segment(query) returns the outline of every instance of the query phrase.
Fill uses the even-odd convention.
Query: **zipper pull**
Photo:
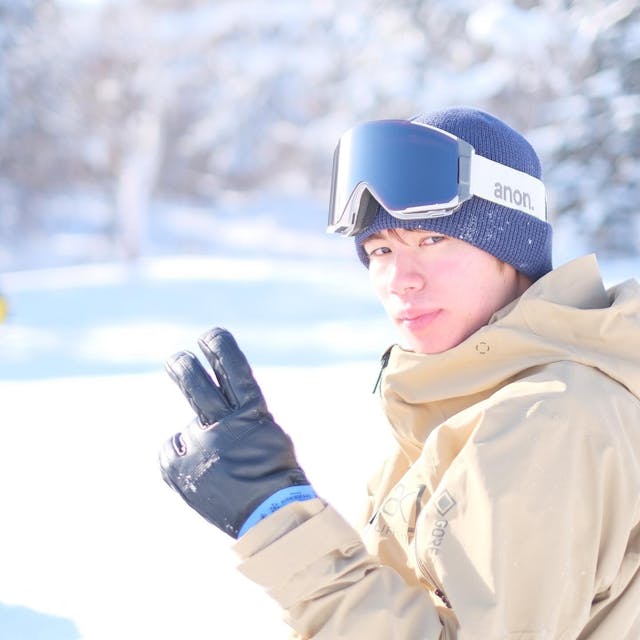
[[[383,354],[381,358],[381,365],[379,373],[373,389],[371,393],[375,394],[379,387],[384,370],[388,364],[390,357],[391,351],[394,345],[391,345]]]

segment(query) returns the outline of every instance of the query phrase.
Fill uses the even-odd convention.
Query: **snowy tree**
[[[556,0],[505,0],[482,4],[471,0],[400,0],[392,4],[378,0],[282,0],[266,3],[255,0],[160,0],[100,1],[81,7],[52,0],[1,1],[0,10],[9,17],[0,36],[2,70],[0,96],[4,114],[0,127],[0,198],[8,203],[0,229],[6,239],[16,226],[48,228],[54,218],[47,207],[54,194],[92,191],[106,204],[93,221],[94,229],[108,238],[114,255],[133,257],[143,248],[146,227],[156,202],[197,199],[215,211],[229,194],[256,194],[266,190],[326,199],[333,148],[340,134],[358,121],[383,117],[407,117],[449,105],[469,104],[490,110],[525,132],[542,155],[549,192],[551,217],[557,227],[580,238],[586,248],[614,254],[638,252],[640,216],[633,203],[638,201],[640,109],[640,12],[634,0],[563,2]]]

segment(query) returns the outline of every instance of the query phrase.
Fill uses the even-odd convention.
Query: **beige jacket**
[[[424,356],[393,347],[382,381],[383,404],[399,446],[371,484],[368,521],[359,534],[321,499],[287,506],[255,527],[236,543],[242,571],[279,602],[290,625],[301,638],[402,639],[637,640],[640,633],[640,285],[630,280],[606,292],[592,255],[553,270],[459,346],[441,354]]]

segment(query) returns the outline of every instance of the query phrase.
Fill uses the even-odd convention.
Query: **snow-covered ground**
[[[263,227],[252,249],[238,251],[231,241],[206,255],[147,257],[135,265],[101,264],[4,273],[0,285],[10,301],[10,316],[0,327],[0,416],[4,446],[0,447],[0,511],[3,521],[0,554],[0,638],[22,638],[108,640],[234,637],[278,638],[287,636],[278,610],[262,592],[235,572],[229,539],[188,509],[161,481],[156,458],[159,445],[192,418],[187,404],[162,369],[164,359],[177,349],[196,349],[197,336],[214,324],[232,329],[251,362],[274,415],[295,440],[300,460],[317,489],[350,519],[356,518],[366,479],[389,445],[389,436],[371,391],[378,371],[378,356],[395,337],[369,291],[365,270],[357,263],[347,240],[322,238],[307,250],[307,257],[273,244],[283,239],[284,229]],[[602,264],[608,282],[640,274],[640,260]]]
[[[158,445],[190,420],[190,412],[177,391],[162,373],[58,378],[0,383],[5,441],[0,454],[1,505],[3,520],[0,601],[71,619],[86,640],[139,639],[285,637],[279,612],[266,596],[236,572],[228,538],[195,514],[161,481],[156,460]],[[349,516],[355,514],[373,458],[382,456],[385,433],[369,393],[375,373],[368,363],[346,363],[313,367],[256,367],[256,374],[278,420],[293,435],[301,462],[319,491]],[[41,621],[42,638],[77,637],[48,635],[47,619]],[[27,638],[24,634],[6,635],[7,626],[0,638]]]

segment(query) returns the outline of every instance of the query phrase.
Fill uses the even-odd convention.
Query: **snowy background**
[[[492,110],[527,132],[544,158],[556,230],[555,264],[596,249],[608,285],[640,273],[638,233],[640,105],[640,20],[637,2],[513,2],[322,0],[273,2],[174,0],[0,0],[0,288],[10,307],[0,327],[0,514],[0,640],[65,640],[286,637],[277,608],[259,590],[236,573],[228,539],[189,510],[161,481],[156,460],[158,446],[191,419],[190,409],[161,367],[176,349],[195,348],[198,335],[215,324],[231,329],[252,363],[274,416],[294,438],[301,462],[319,492],[352,520],[357,516],[366,478],[389,446],[388,434],[372,392],[380,354],[395,338],[369,290],[366,272],[356,261],[351,241],[325,235],[326,192],[332,147],[343,129],[364,118],[401,117],[450,104],[472,104]]]

